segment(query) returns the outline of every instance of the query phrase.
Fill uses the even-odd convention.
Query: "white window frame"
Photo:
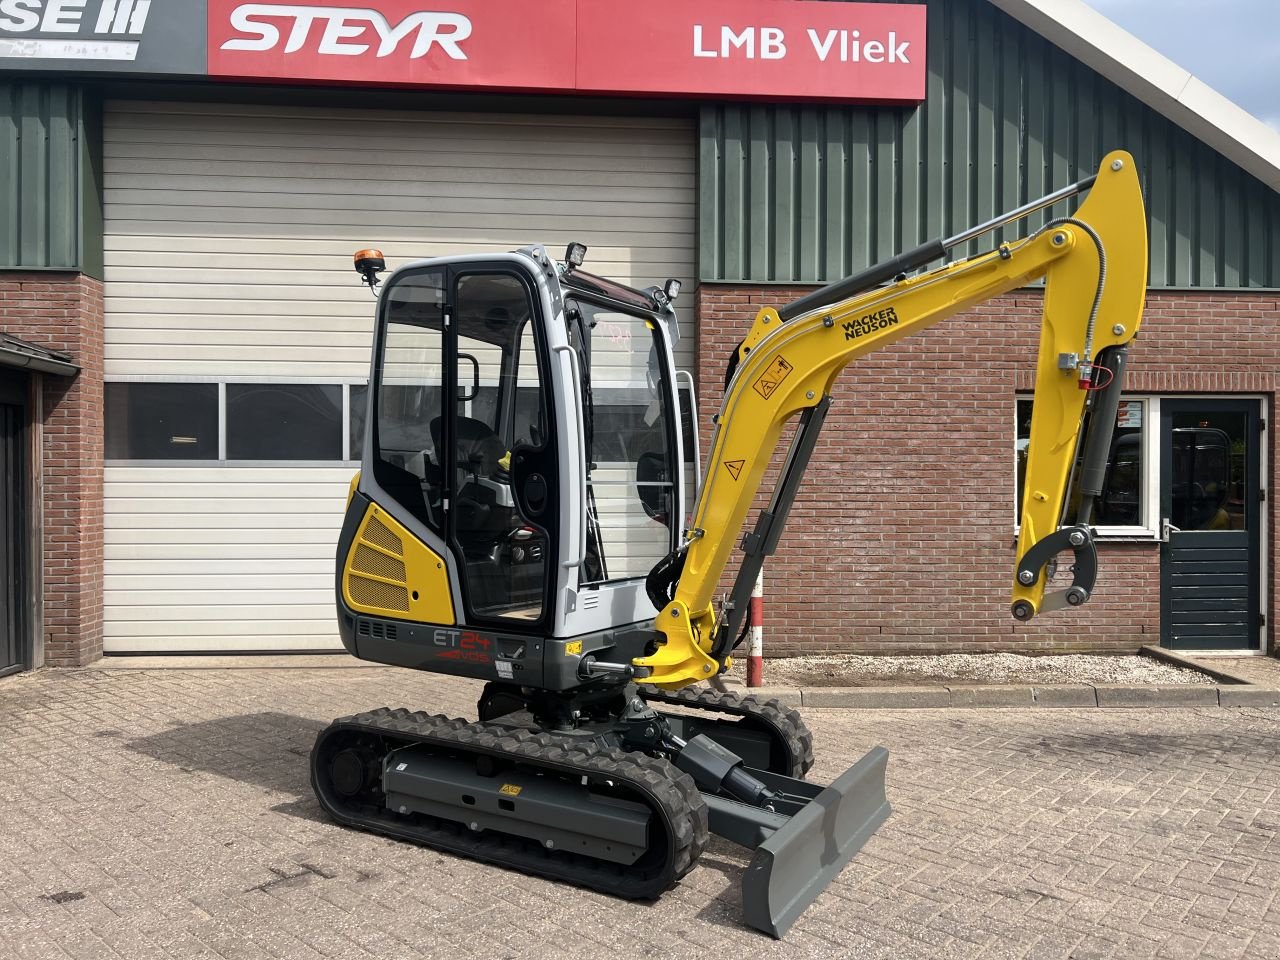
[[[1160,454],[1159,429],[1152,426],[1160,423],[1160,396],[1138,393],[1121,395],[1121,402],[1140,402],[1143,408],[1142,437],[1142,492],[1143,502],[1141,524],[1128,526],[1111,526],[1097,525],[1095,529],[1100,540],[1156,542],[1159,537],[1160,514],[1159,459]],[[1020,532],[1020,517],[1017,512],[1017,456],[1018,402],[1032,400],[1032,394],[1020,392],[1015,395],[1013,423],[1014,448],[1012,462],[1013,489],[1015,493],[1013,521],[1015,536]]]
[[[105,376],[106,383],[164,383],[181,384],[214,383],[218,385],[218,459],[155,459],[105,458],[104,466],[260,468],[291,467],[309,468],[359,465],[359,461],[352,459],[349,439],[350,427],[350,396],[352,386],[367,386],[367,379],[271,377],[197,376],[177,376],[160,374]],[[227,459],[227,384],[239,384],[306,385],[339,385],[342,389],[342,444],[340,459],[306,460],[257,460]],[[104,435],[107,428],[104,418]]]

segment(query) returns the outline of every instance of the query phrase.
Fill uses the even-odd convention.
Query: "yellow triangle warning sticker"
[[[738,480],[745,461],[745,460],[724,461],[724,465],[735,480]]]
[[[781,357],[776,357],[768,367],[757,379],[753,384],[753,389],[765,399],[769,399],[794,368],[791,364]]]

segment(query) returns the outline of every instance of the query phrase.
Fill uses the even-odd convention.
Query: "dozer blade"
[[[886,797],[885,780],[888,750],[877,746],[828,786],[817,793],[757,847],[741,883],[745,922],[777,939],[783,937],[792,924],[844,868],[892,811]],[[770,783],[784,780],[770,777]]]

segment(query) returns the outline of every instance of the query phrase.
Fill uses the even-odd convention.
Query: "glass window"
[[[349,413],[348,460],[360,461],[363,456],[363,444],[367,414],[368,394],[368,386],[363,384],[357,384],[349,386]]]
[[[1246,455],[1247,417],[1245,413],[1220,412],[1215,414],[1177,413],[1172,414],[1172,455],[1171,523],[1183,532],[1211,530],[1247,530],[1246,494],[1248,489]]]
[[[540,523],[547,523],[551,504],[546,476],[555,459],[533,449],[544,437],[545,412],[531,317],[532,303],[525,282],[511,274],[485,273],[464,275],[457,282],[457,386],[453,435],[454,491],[451,515],[452,533],[465,561],[465,599],[475,614],[502,619],[535,620],[542,616],[548,569],[548,546]]]
[[[586,582],[618,580],[645,576],[672,548],[672,532],[681,519],[673,516],[675,484],[672,470],[670,424],[657,329],[653,321],[572,300],[568,308],[581,312],[589,343],[574,343],[585,356],[581,366],[590,372],[589,408],[584,411],[584,424],[590,436],[588,494],[592,509],[591,551],[596,562],[586,565]]]
[[[377,453],[373,466],[378,485],[423,523],[442,531],[443,464],[437,442],[443,409],[442,388],[444,379],[443,350],[444,270],[426,269],[401,276],[383,295],[384,329],[379,367],[376,432]]]
[[[226,387],[226,452],[228,460],[340,460],[342,455],[342,385],[230,383]]]
[[[1145,528],[1144,432],[1147,418],[1146,401],[1139,399],[1122,399],[1119,406],[1101,495],[1096,503],[1092,523],[1099,527],[1130,527]],[[1020,519],[1033,400],[1020,397],[1016,402],[1017,426],[1015,454],[1016,462],[1016,523]],[[1078,485],[1074,484],[1067,512],[1068,520],[1076,514],[1080,497]],[[1073,469],[1078,476],[1080,463],[1079,456]],[[1081,431],[1087,429],[1088,417]]]
[[[685,507],[687,512],[683,522],[686,526],[692,523],[692,515],[698,490],[700,464],[695,456],[697,440],[697,410],[693,392],[688,386],[681,386],[678,392],[680,408],[681,431],[684,459]]]
[[[218,456],[218,385],[214,383],[174,383],[108,382],[105,386],[105,455],[107,459],[172,460],[216,460]]]

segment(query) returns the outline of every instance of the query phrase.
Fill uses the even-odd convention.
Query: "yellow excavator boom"
[[[890,262],[891,273],[874,269],[875,283],[943,256],[948,249],[1064,197],[1090,190],[1075,215],[1054,219],[1024,239],[1002,244],[989,252],[869,289],[844,280],[784,308],[762,308],[737,353],[737,366],[723,399],[690,531],[656,579],[667,581],[655,627],[663,637],[656,652],[633,662],[648,671],[647,683],[670,689],[708,678],[727,666],[741,612],[731,604],[722,624],[712,603],[714,593],[788,421],[802,417],[781,483],[790,484],[743,546],[757,568],[776,540],[838,375],[851,362],[962,311],[1044,278],[1043,315],[1012,599],[1013,616],[1025,621],[1045,609],[1087,601],[1095,565],[1089,514],[1105,460],[1123,373],[1124,349],[1139,331],[1146,285],[1148,248],[1142,195],[1133,159],[1125,152],[1113,152],[1104,159],[1096,176],[959,237],[930,244]],[[1076,552],[1076,581],[1067,591],[1046,597],[1044,563],[1063,549]],[[1068,524],[1064,515],[1074,465],[1083,446],[1081,513]],[[1092,410],[1093,436],[1082,446],[1081,425]]]

